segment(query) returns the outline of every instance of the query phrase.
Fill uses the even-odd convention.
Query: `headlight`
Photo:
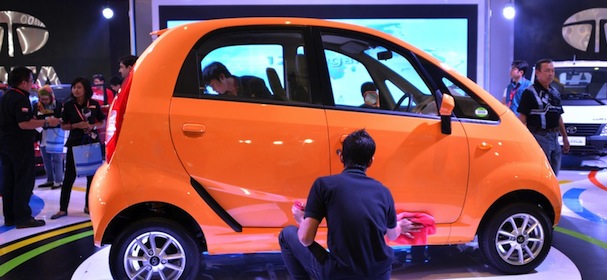
[[[607,136],[607,124],[606,126],[604,123],[603,128],[601,131],[600,136]]]

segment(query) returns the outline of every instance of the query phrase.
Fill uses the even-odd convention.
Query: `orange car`
[[[113,106],[108,121],[107,162],[97,171],[90,192],[90,206],[95,245],[111,244],[110,267],[115,279],[141,279],[162,275],[170,279],[191,279],[198,271],[204,251],[211,254],[279,251],[277,236],[283,226],[295,223],[290,210],[295,200],[305,200],[314,178],[342,172],[337,152],[345,135],[364,127],[377,142],[374,165],[367,173],[390,188],[398,209],[432,214],[438,231],[428,237],[428,245],[470,243],[477,235],[479,246],[487,263],[503,273],[513,274],[531,272],[544,260],[551,246],[553,227],[560,219],[561,199],[559,185],[540,147],[513,113],[476,84],[422,51],[389,35],[363,27],[315,19],[277,18],[215,19],[156,32],[158,37],[140,57]],[[222,62],[236,77],[252,75],[262,79],[271,92],[269,96],[219,94],[203,81],[202,69],[216,61]],[[377,86],[380,108],[365,108],[359,85],[369,80]],[[318,235],[326,238],[326,228]]]

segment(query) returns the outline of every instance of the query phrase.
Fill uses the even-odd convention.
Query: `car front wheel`
[[[540,265],[547,255],[551,247],[553,231],[551,221],[540,207],[526,203],[516,203],[504,207],[493,215],[482,227],[478,234],[479,240],[479,246],[485,260],[489,265],[503,273],[510,274],[521,274],[530,272]]]
[[[201,253],[196,242],[183,227],[169,220],[161,218],[149,218],[135,223],[122,232],[110,248],[110,269],[114,279],[194,279],[199,270],[201,259]]]

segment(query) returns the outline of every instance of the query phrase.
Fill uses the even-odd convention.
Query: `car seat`
[[[310,102],[309,82],[307,64],[305,55],[301,54],[296,55],[295,65],[297,70],[295,74],[295,86],[292,93],[291,98],[296,101],[303,102]]]
[[[288,97],[286,96],[285,89],[284,89],[276,71],[274,68],[269,67],[267,68],[266,69],[266,73],[269,83],[271,89],[274,95],[275,100],[284,101],[288,101]]]

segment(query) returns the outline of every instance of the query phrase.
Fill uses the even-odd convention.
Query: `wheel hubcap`
[[[125,270],[129,279],[178,279],[184,271],[186,263],[185,251],[180,243],[172,236],[166,233],[154,231],[143,233],[131,241],[127,247],[123,260]]]
[[[504,220],[500,226],[496,235],[496,248],[498,253],[503,260],[512,265],[524,265],[534,260],[541,252],[544,244],[545,234],[541,224],[538,219],[531,215],[526,213],[518,213],[511,216]]]

